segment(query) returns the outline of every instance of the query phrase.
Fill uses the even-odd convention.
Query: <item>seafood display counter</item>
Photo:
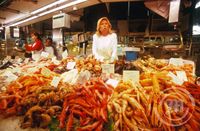
[[[16,60],[11,62],[12,64],[6,66],[0,70],[0,82],[1,86],[0,91],[0,130],[5,131],[38,130],[47,130],[52,131],[63,130],[72,131],[76,130],[81,131],[95,130],[100,131],[114,131],[118,130],[122,131],[147,130],[164,130],[168,131],[175,130],[194,130],[196,131],[200,129],[200,86],[195,83],[196,77],[194,71],[195,65],[193,62],[189,63],[184,60],[178,59],[162,60],[147,56],[138,59],[134,61],[127,61],[121,60],[110,63],[103,63],[96,60],[92,55],[84,57],[69,57],[59,61],[54,58],[42,57],[37,61],[32,61],[29,59]]]

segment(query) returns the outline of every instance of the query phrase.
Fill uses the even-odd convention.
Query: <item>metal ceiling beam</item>
[[[101,3],[103,3],[103,1],[101,0],[97,0]]]
[[[0,10],[9,12],[19,14],[21,12],[18,10],[5,7],[2,8],[0,8]]]
[[[0,17],[0,19],[5,20],[7,18],[3,17]]]

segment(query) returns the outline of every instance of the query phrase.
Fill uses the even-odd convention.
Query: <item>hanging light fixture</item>
[[[67,1],[69,0],[61,0],[57,1],[44,7],[43,7],[32,12],[29,14],[35,15],[24,20],[22,20],[13,24],[7,26],[16,26],[29,21],[45,15],[52,13],[56,11],[58,11],[71,6],[82,3],[83,2],[88,1],[86,0],[75,0],[66,4],[62,5],[58,7],[56,7],[50,10],[46,11],[44,11],[54,6],[62,3]],[[38,13],[41,12],[43,13]]]

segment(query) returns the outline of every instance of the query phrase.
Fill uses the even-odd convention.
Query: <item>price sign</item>
[[[108,74],[112,74],[113,73],[114,75],[114,64],[103,64],[101,65],[102,69],[102,73]]]
[[[41,71],[41,74],[47,77],[50,77],[51,76],[51,72],[48,68],[44,67],[43,67]]]
[[[139,75],[140,75],[139,71],[134,71],[136,70],[132,71],[123,71],[123,81],[131,81],[135,83],[135,82],[139,82]]]
[[[9,60],[11,59],[11,56],[6,56],[6,59]]]
[[[181,58],[170,58],[169,63],[170,64],[177,66],[183,66],[184,62],[183,64],[183,59]]]
[[[21,69],[18,67],[16,67],[12,69],[12,72],[15,73],[21,73]]]
[[[76,62],[68,62],[67,65],[67,69],[71,70],[74,69],[74,68],[76,64]]]
[[[182,80],[184,81],[188,81],[185,71],[176,71],[177,77]]]
[[[37,62],[40,60],[40,56],[42,55],[39,54],[32,54],[32,59]]]
[[[29,60],[29,58],[25,58],[24,63],[27,64],[28,64]]]
[[[54,76],[52,81],[51,82],[51,86],[57,87],[61,79],[62,78]]]
[[[62,58],[65,59],[68,57],[68,53],[66,49],[62,54]]]
[[[21,63],[23,61],[22,58],[18,58],[17,61],[17,63]]]
[[[168,75],[169,76],[173,79],[172,80],[175,84],[182,85],[184,81],[171,72],[169,72]]]
[[[42,52],[41,55],[41,57],[48,58],[49,57],[49,53],[47,52]]]
[[[10,82],[15,80],[19,77],[17,76],[10,71],[6,71],[3,75],[3,76],[7,76],[8,78],[5,80],[8,82]]]
[[[112,79],[108,79],[106,82],[106,84],[113,86],[114,88],[117,87],[117,86],[119,82],[118,80]]]
[[[52,60],[52,61],[55,65],[59,65],[61,63],[55,58],[57,57],[53,57]]]

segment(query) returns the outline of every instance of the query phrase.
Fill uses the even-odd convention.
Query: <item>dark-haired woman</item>
[[[25,45],[26,51],[28,51],[32,53],[32,59],[35,60],[39,59],[42,51],[44,50],[44,45],[43,47],[42,41],[38,33],[35,32],[31,34],[31,38],[35,41],[34,42],[33,44],[27,44]]]

